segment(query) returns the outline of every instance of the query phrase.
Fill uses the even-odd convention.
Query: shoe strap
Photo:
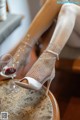
[[[54,55],[55,55],[55,56],[59,61],[59,57],[58,53],[55,52],[50,50],[46,50],[46,52],[50,53]]]
[[[35,90],[38,90],[42,88],[42,84],[37,80],[33,79],[35,78],[29,77],[25,77],[22,79],[27,79],[28,83],[29,83],[29,87]]]

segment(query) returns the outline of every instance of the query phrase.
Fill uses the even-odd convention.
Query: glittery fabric
[[[30,70],[26,75],[27,76],[31,77],[39,81],[40,82],[44,82],[44,80],[50,76],[52,72],[53,69],[55,69],[55,61],[56,57],[52,54],[47,52],[43,52],[43,53],[35,63]],[[54,70],[53,74],[56,74],[54,72],[56,71]]]

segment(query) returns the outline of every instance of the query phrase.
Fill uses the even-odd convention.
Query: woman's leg
[[[58,19],[56,27],[50,42],[47,48],[48,49],[49,49],[59,54],[60,54],[61,51],[67,42],[73,30],[76,20],[77,19],[79,18],[80,14],[79,15],[80,11],[80,7],[74,4],[64,4],[62,7],[58,17]]]
[[[28,42],[32,45],[34,45],[39,37],[49,28],[53,21],[55,17],[56,17],[60,10],[61,6],[62,5],[57,4],[56,1],[57,0],[46,0],[45,4],[44,4],[38,13],[35,17],[30,26],[25,37],[26,40],[27,33],[28,35],[29,33],[31,38]]]
[[[53,21],[53,20],[58,13],[61,7],[61,5],[58,5],[56,2],[56,0],[46,0],[45,4],[43,6],[37,14],[31,24],[27,32],[25,37],[21,42],[18,48],[17,49],[15,55],[14,53],[14,57],[15,63],[18,63],[19,60],[22,66],[23,62],[24,64],[25,59],[28,55],[31,49],[31,47],[33,47],[36,42],[41,35],[42,35],[44,31],[46,31]],[[24,60],[23,57],[20,56],[23,55],[24,55]]]
[[[51,50],[49,51],[54,51],[55,53],[60,54],[60,53],[62,49],[66,43],[71,34],[75,24],[76,16],[73,6],[71,9],[71,6],[65,5],[63,5],[59,14],[57,24],[52,37],[50,42],[46,50],[46,51]],[[32,67],[30,71],[25,75],[28,76],[29,76],[41,81],[41,80],[45,79],[46,76],[49,76],[52,70],[52,69],[55,65],[55,60],[53,60],[55,56],[55,55],[52,54],[48,52],[43,52],[39,59],[37,61]],[[42,75],[43,74],[45,75]]]
[[[52,37],[50,42],[47,48],[42,54],[36,62],[32,67],[28,73],[27,72],[26,77],[28,76],[32,78],[33,78],[41,83],[44,83],[44,81],[47,77],[51,75],[51,79],[54,78],[55,74],[55,63],[57,55],[59,55],[64,46],[68,40],[68,39],[70,36],[73,30],[77,16],[78,15],[76,10],[76,6],[75,8],[74,4],[67,4],[63,5],[59,14],[57,24]],[[23,86],[22,85],[19,81],[18,85],[19,85]],[[27,80],[29,80],[28,78]],[[54,74],[51,74],[52,73]]]

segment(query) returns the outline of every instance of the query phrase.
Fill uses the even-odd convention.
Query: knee
[[[62,5],[61,9],[61,13],[65,13],[63,14],[67,13],[72,14],[76,14],[76,10],[74,4],[68,4],[66,3]]]
[[[58,18],[58,22],[60,20],[65,21],[63,22],[69,21],[69,24],[73,26],[75,24],[76,16],[76,10],[73,4],[68,4],[66,3],[62,5]]]

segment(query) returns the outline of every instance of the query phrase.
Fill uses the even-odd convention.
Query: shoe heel
[[[47,82],[47,86],[46,95],[48,95],[48,93],[51,83],[55,76],[55,70],[54,67],[49,78]]]
[[[48,95],[49,90],[52,80],[51,79],[47,81],[47,84],[46,95]]]

